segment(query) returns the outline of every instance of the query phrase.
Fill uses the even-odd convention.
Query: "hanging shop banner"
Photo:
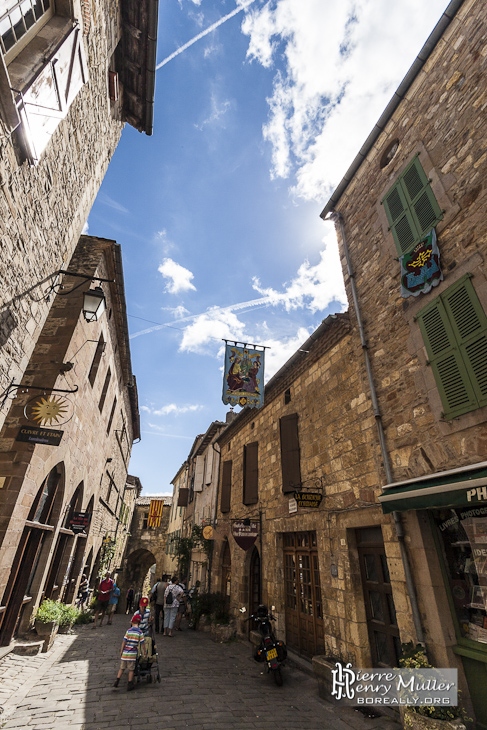
[[[33,426],[22,426],[17,434],[16,441],[47,445],[55,446],[59,446],[61,440],[64,432],[63,431],[46,428],[41,428]]]
[[[63,425],[69,421],[72,417],[74,412],[73,405],[67,397],[52,394],[50,395],[38,395],[28,401],[24,409],[24,414],[27,420],[35,423],[40,426],[58,426]]]
[[[294,496],[298,507],[307,508],[318,508],[321,503],[323,494],[319,493],[303,492],[300,493],[296,492]]]
[[[147,522],[147,527],[159,527],[161,523],[162,516],[164,503],[162,499],[158,500],[151,499],[150,506],[149,514]]]
[[[72,517],[69,523],[69,527],[72,531],[76,533],[86,533],[86,531],[89,526],[91,518],[91,512],[74,512]]]
[[[264,358],[265,350],[257,350],[242,346],[233,345],[226,342],[223,390],[223,404],[238,405],[243,407],[258,408],[263,407],[264,393]]]
[[[443,279],[443,274],[440,267],[440,253],[438,248],[435,229],[432,229],[423,240],[414,247],[413,250],[399,258],[401,265],[401,294],[404,299],[410,296],[417,296],[421,293],[426,294]]]
[[[233,522],[232,529],[232,534],[239,547],[246,551],[250,549],[254,544],[259,532],[259,523],[251,521],[249,524],[244,524],[244,521]]]

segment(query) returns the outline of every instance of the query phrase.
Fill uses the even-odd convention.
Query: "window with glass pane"
[[[51,4],[50,0],[3,0],[0,4],[0,45],[4,56],[22,39],[32,30],[36,31],[34,25],[41,24],[51,16],[52,12]]]

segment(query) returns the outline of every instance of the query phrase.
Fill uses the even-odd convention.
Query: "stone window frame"
[[[19,164],[27,160],[30,166],[37,166],[44,150],[37,154],[31,141],[28,127],[28,121],[25,117],[22,94],[42,73],[50,64],[52,59],[74,31],[80,35],[78,43],[83,80],[82,87],[89,79],[85,52],[79,20],[83,26],[83,20],[76,17],[74,5],[71,0],[51,0],[53,14],[44,22],[39,21],[34,27],[36,32],[29,34],[24,45],[25,35],[11,50],[18,49],[12,58],[9,52],[5,57],[0,47],[0,116],[7,129],[12,135],[12,140]],[[52,40],[40,42],[38,37],[51,29]],[[60,115],[54,114],[63,119],[70,106]],[[74,99],[69,100],[69,106]]]

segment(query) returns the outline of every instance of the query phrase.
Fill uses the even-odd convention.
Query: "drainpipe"
[[[387,483],[391,485],[393,481],[381,415],[378,403],[368,350],[359,304],[355,280],[355,275],[348,248],[343,218],[340,212],[331,211],[325,220],[330,219],[339,227],[347,264],[347,271],[349,276],[353,300],[365,363],[371,398],[378,434],[382,458],[386,475]],[[399,512],[393,511],[393,516],[396,533],[400,549],[406,584],[410,600],[414,624],[418,642],[424,646],[424,636],[414,582],[405,543],[404,526]]]

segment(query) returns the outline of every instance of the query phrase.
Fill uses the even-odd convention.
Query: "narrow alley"
[[[3,705],[0,726],[5,729],[54,730],[114,730],[118,728],[138,729],[148,727],[176,730],[187,728],[198,730],[265,730],[278,727],[282,730],[392,730],[400,727],[385,717],[370,719],[348,707],[337,708],[319,698],[315,679],[289,664],[285,668],[284,687],[277,687],[252,659],[250,645],[236,641],[225,644],[215,644],[207,633],[185,630],[170,638],[158,636],[158,643],[161,683],[140,683],[134,692],[127,693],[125,678],[118,689],[112,687],[118,667],[121,640],[127,625],[127,616],[114,616],[114,624],[93,631],[91,626],[81,627],[77,634],[58,637],[50,653],[36,657],[21,657],[10,654],[0,661],[1,700]]]

